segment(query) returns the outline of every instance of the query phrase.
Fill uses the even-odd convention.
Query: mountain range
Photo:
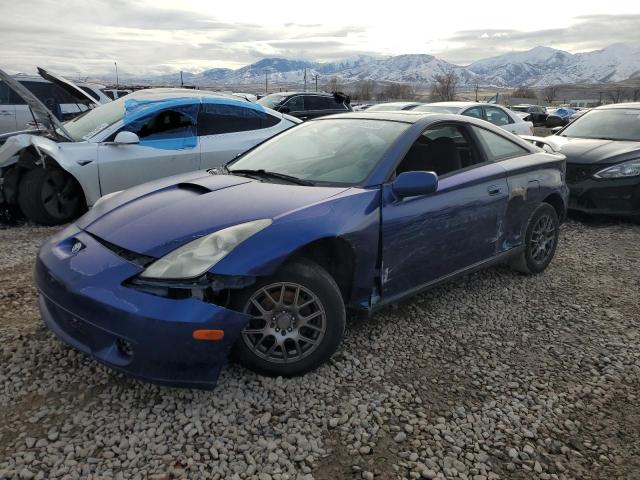
[[[622,81],[630,79],[640,79],[640,47],[619,43],[600,50],[573,54],[562,50],[541,46],[525,51],[512,52],[481,60],[465,66],[453,64],[428,54],[411,54],[383,57],[378,57],[363,55],[335,62],[326,63],[280,58],[266,58],[238,69],[214,68],[197,73],[183,72],[183,82],[200,86],[227,85],[237,89],[239,85],[264,84],[266,71],[270,85],[285,84],[302,84],[305,68],[308,83],[312,84],[317,74],[325,84],[331,77],[339,77],[341,84],[367,80],[421,84],[432,84],[435,75],[451,71],[456,73],[462,86],[517,87],[521,86],[542,87],[549,85],[570,83],[587,84]],[[140,83],[175,85],[181,81],[178,73],[147,78],[129,78]]]

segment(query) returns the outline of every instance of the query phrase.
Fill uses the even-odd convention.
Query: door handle
[[[15,115],[15,112],[3,110],[4,111],[0,111],[0,116],[11,116]]]
[[[492,196],[500,194],[502,192],[502,188],[500,186],[496,185],[492,185],[487,188],[488,194]]]

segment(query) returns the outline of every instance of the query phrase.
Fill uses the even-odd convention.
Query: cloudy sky
[[[283,1],[268,2],[192,0],[61,0],[4,0],[0,20],[0,67],[12,72],[34,72],[37,64],[68,75],[101,75],[112,70],[116,60],[121,72],[139,75],[166,73],[182,70],[195,72],[214,67],[237,68],[268,56],[325,61],[347,58],[358,54],[391,55],[407,53],[430,53],[456,64],[468,64],[475,60],[515,50],[525,50],[540,44],[575,52],[598,49],[617,42],[640,44],[640,3],[628,0],[561,0],[554,2],[479,0],[379,2],[356,2],[325,0],[321,2]]]

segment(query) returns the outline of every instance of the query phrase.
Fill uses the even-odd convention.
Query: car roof
[[[434,120],[432,121],[445,120],[459,120],[464,119],[465,122],[474,118],[452,114],[437,113],[408,111],[364,111],[348,112],[325,116],[312,120],[315,121],[320,121],[328,119],[334,119],[338,118],[349,119],[383,120],[401,122],[413,124],[427,118]],[[468,123],[476,123],[472,121]]]
[[[150,100],[162,101],[166,99],[187,98],[201,99],[202,98],[214,98],[234,100],[237,102],[240,101],[239,97],[227,94],[203,90],[199,90],[179,88],[153,88],[149,89],[144,89],[133,92],[127,95],[127,99]]]
[[[618,109],[616,108],[623,109],[627,108],[636,109],[640,109],[640,102],[629,102],[627,103],[621,103],[605,105],[600,106],[595,108],[595,109],[599,110],[606,109]]]
[[[425,104],[425,106],[433,105],[434,106],[447,106],[463,108],[464,107],[476,105],[496,105],[492,104],[477,102],[473,102],[469,101],[470,102],[458,101],[446,101],[444,102],[436,102]]]
[[[284,92],[275,92],[268,95],[275,95],[288,96],[301,94],[308,95],[327,96],[331,97],[335,96],[331,93],[323,92],[315,92],[295,91],[288,91]]]

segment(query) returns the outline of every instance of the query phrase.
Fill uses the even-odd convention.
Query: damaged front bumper
[[[63,342],[89,355],[99,362],[133,377],[160,384],[182,387],[214,388],[222,367],[226,364],[231,347],[248,321],[250,316],[195,298],[171,299],[151,294],[126,285],[127,281],[139,273],[143,268],[121,257],[101,244],[92,236],[73,226],[53,237],[40,249],[35,270],[37,285],[40,292],[39,304],[44,322]],[[193,339],[193,331],[202,330],[224,330],[224,337],[217,341]]]

